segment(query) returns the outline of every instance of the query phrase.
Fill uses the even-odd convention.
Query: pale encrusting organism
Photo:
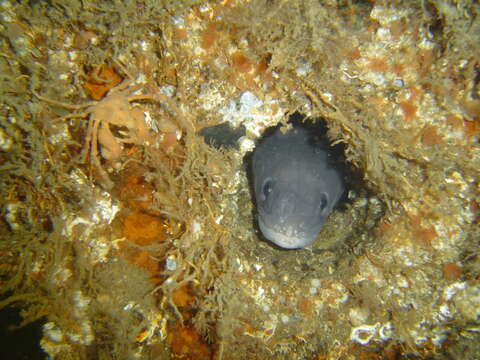
[[[367,358],[423,359],[427,358],[480,359],[480,256],[480,171],[480,22],[478,1],[344,1],[261,0],[117,1],[30,1],[0,0],[0,230],[0,317],[16,306],[21,317],[1,318],[0,331],[30,323],[36,327],[38,349],[52,359],[96,359],[285,360]],[[345,168],[345,203],[337,202],[337,209],[312,216],[326,202],[310,195],[298,205],[287,198],[282,206],[268,205],[279,186],[271,175],[271,167],[284,166],[288,157],[265,156],[269,179],[262,189],[272,197],[263,204],[254,198],[251,162],[256,144],[259,152],[281,122],[283,133],[290,132],[296,119],[313,138],[326,135],[335,145],[329,162]],[[274,229],[293,246],[314,242],[305,248],[284,249],[263,237],[255,216],[271,230],[284,210],[285,232]],[[308,172],[296,169],[294,182],[305,187]],[[28,340],[17,331],[9,335],[26,345]],[[322,124],[329,129],[316,131],[309,128]],[[2,354],[15,344],[6,342]],[[319,151],[332,149],[326,143]]]
[[[343,194],[345,187],[341,170],[335,164],[329,152],[328,145],[315,139],[315,133],[300,125],[296,125],[293,129],[285,133],[278,129],[272,134],[267,136],[256,148],[253,155],[252,170],[253,176],[255,197],[258,213],[258,224],[263,234],[266,238],[282,248],[292,249],[306,247],[314,242],[329,215]]]

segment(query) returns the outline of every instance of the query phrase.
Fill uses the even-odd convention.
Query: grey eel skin
[[[253,183],[258,216],[258,223],[261,231],[266,238],[282,248],[293,249],[306,247],[314,242],[328,217],[345,190],[342,172],[334,164],[327,146],[315,140],[311,132],[302,126],[298,125],[284,134],[278,129],[272,134],[263,139],[254,149],[252,164]]]

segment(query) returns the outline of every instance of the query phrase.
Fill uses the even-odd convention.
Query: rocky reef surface
[[[480,5],[473,1],[302,1],[298,0],[150,1],[69,1],[27,2],[4,0],[0,2],[0,270],[1,308],[19,307],[24,324],[39,322],[43,330],[39,346],[52,359],[472,359],[480,357],[479,171],[480,167]],[[251,152],[264,131],[281,123],[287,127],[293,113],[310,123],[323,122],[330,142],[341,145],[352,174],[347,199],[332,213],[315,243],[303,250],[278,249],[263,240],[257,227],[248,166]],[[217,145],[205,140],[214,128]]]

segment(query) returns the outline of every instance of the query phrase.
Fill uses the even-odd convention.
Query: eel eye
[[[271,178],[267,178],[264,183],[262,187],[262,193],[265,199],[266,199],[273,190],[273,181]]]
[[[319,205],[320,213],[322,213],[326,210],[328,203],[328,197],[327,193],[322,193],[320,197],[320,201]]]

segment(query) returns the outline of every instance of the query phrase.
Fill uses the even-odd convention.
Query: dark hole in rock
[[[345,144],[339,143],[333,145],[327,136],[328,128],[326,121],[323,119],[308,119],[299,113],[293,113],[287,123],[292,125],[294,129],[300,129],[305,130],[308,137],[307,143],[316,149],[314,151],[327,152],[326,160],[328,163],[327,167],[334,169],[340,174],[338,182],[342,183],[343,190],[340,197],[337,196],[338,189],[332,190],[330,194],[327,193],[327,198],[333,207],[332,212],[339,211],[346,211],[352,201],[347,197],[351,190],[357,193],[365,192],[365,185],[362,180],[361,171],[352,167],[346,160],[344,155],[345,151]],[[253,161],[255,151],[246,155],[245,159],[248,175],[250,190],[254,207],[253,216],[257,233],[261,239],[266,240],[270,237],[271,240],[272,236],[268,229],[265,231],[261,231],[262,226],[259,219],[259,201],[263,201],[268,194],[262,193],[257,182],[257,196],[255,192]],[[313,230],[309,233],[310,239],[316,239],[315,233],[318,235],[317,229],[320,225],[320,234],[323,231],[321,221],[328,223],[329,218],[328,213],[315,224],[315,219],[309,221]],[[257,146],[276,133],[282,125],[266,129]],[[288,248],[289,245],[285,246],[277,246],[284,245],[281,240],[277,243],[274,241],[268,241],[273,247],[281,249]],[[272,189],[275,185],[267,181],[268,192],[273,191]],[[278,166],[283,166],[282,159],[278,159]],[[292,174],[298,181],[302,181],[302,178]],[[298,246],[294,244],[290,248],[300,248],[305,246]],[[288,201],[284,201],[284,206],[289,207]],[[313,202],[317,194],[313,193],[312,196]],[[311,186],[307,182],[304,186]],[[294,191],[302,191],[301,188]],[[266,160],[270,163],[270,158]],[[315,240],[312,245],[315,246]],[[298,211],[296,207],[294,211]],[[329,245],[324,248],[329,248]]]
[[[242,125],[236,128],[231,127],[228,123],[223,123],[218,125],[207,127],[199,131],[198,134],[204,138],[205,143],[216,148],[224,147],[225,148],[233,148],[238,149],[238,139],[239,139],[246,134],[246,128]]]

